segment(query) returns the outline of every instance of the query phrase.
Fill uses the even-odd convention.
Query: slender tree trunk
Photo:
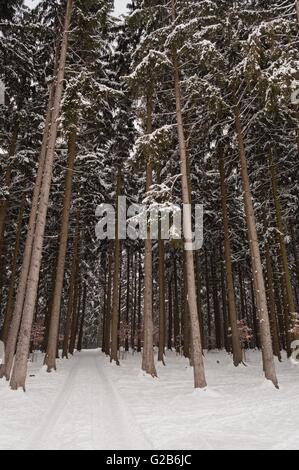
[[[51,282],[49,283],[49,287],[47,291],[47,295],[48,299],[44,322],[45,331],[42,349],[43,352],[46,352],[48,343],[49,332],[50,324],[50,319],[52,307],[53,300],[54,288],[56,276],[57,267],[58,251],[58,247],[51,275]]]
[[[74,305],[72,319],[71,333],[70,337],[69,346],[69,352],[72,356],[74,353],[75,347],[78,330],[78,325],[80,316],[81,304],[81,292],[80,275],[78,271],[78,276],[77,281],[75,286],[74,299]]]
[[[43,247],[43,242],[52,176],[58,125],[58,119],[60,112],[60,107],[64,83],[65,67],[67,53],[69,28],[72,14],[73,0],[68,0],[67,5],[58,72],[51,121],[43,174],[34,234],[34,238],[32,246],[31,256],[26,285],[22,319],[12,376],[10,382],[11,388],[15,390],[21,387],[25,390],[25,385],[27,369],[27,362],[30,343],[30,337],[36,297],[40,270]],[[31,211],[36,212],[33,206]]]
[[[184,356],[192,361],[190,354],[190,324],[189,317],[190,315],[188,301],[188,290],[187,281],[186,258],[184,252],[183,255],[183,274],[182,272],[183,277],[181,291],[181,296],[182,324],[181,328],[183,341],[183,352]]]
[[[8,197],[7,199],[0,200],[0,304],[1,306],[2,289],[3,285],[4,273],[4,262],[5,240],[4,241],[6,219],[9,203]],[[12,175],[12,168],[10,160],[16,153],[17,143],[19,128],[19,124],[17,121],[14,127],[9,145],[8,152],[8,165],[5,172],[4,185],[8,188],[10,187]]]
[[[292,243],[292,247],[295,264],[297,280],[297,285],[299,288],[299,256],[296,244],[296,240],[294,232],[293,226],[291,223],[290,227],[291,239]]]
[[[116,365],[119,365],[118,350],[118,341],[119,319],[119,309],[120,303],[119,299],[120,289],[120,250],[119,227],[119,205],[118,198],[121,193],[121,171],[118,165],[118,171],[116,185],[116,213],[115,236],[114,265],[113,288],[113,301],[112,306],[111,329],[111,349],[110,358],[111,362],[115,361]]]
[[[222,324],[220,311],[218,286],[217,277],[214,261],[214,256],[211,256],[210,260],[211,264],[212,286],[213,302],[214,308],[215,320],[216,346],[218,350],[221,350],[223,346],[222,337]]]
[[[209,272],[208,255],[208,251],[206,247],[205,249],[205,275],[206,291],[207,311],[208,334],[208,342],[207,346],[208,350],[212,350],[212,335],[211,320],[211,316],[210,295],[210,285]]]
[[[200,267],[199,256],[199,252],[195,254],[196,269],[197,299],[197,303],[198,313],[200,328],[202,342],[202,346],[204,350],[205,344],[204,325],[203,312],[201,298],[201,286],[202,288],[201,279]]]
[[[280,204],[279,194],[276,171],[274,164],[272,152],[269,156],[269,164],[271,179],[273,199],[274,199],[276,221],[278,230],[278,237],[281,254],[281,259],[282,263],[283,271],[284,284],[286,289],[286,298],[288,314],[288,318],[286,327],[290,331],[292,315],[296,312],[293,292],[292,285],[291,276],[289,267],[287,250],[285,243],[285,233],[282,215],[281,202]],[[292,341],[289,334],[289,342]]]
[[[130,266],[131,268],[130,260],[131,262],[130,253],[130,249],[128,246],[127,251],[127,269],[126,290],[126,328],[128,332],[129,330],[130,309]],[[129,339],[128,335],[126,335],[125,342],[125,351],[129,352]],[[136,305],[133,305],[133,311],[135,306]],[[132,287],[133,285],[133,279],[132,281]]]
[[[269,307],[270,323],[272,333],[273,349],[274,353],[278,358],[281,362],[281,357],[280,342],[278,332],[278,328],[276,314],[275,298],[274,293],[273,270],[271,256],[269,246],[267,242],[265,248],[266,252],[265,254],[266,258],[266,262],[267,294]]]
[[[267,295],[269,311],[270,323],[271,331],[272,335],[273,349],[274,355],[278,357],[279,361],[281,361],[281,352],[279,335],[278,330],[278,324],[276,314],[276,310],[274,281],[272,261],[270,248],[268,239],[266,240],[265,245],[266,272],[266,277]],[[263,211],[263,220],[264,232],[266,233],[268,229],[267,216],[265,208]]]
[[[218,264],[215,257],[211,257],[211,271],[212,275],[213,297],[213,301],[215,316],[215,322],[216,342],[216,346],[220,351],[223,347],[224,342],[223,337],[224,337],[223,332],[223,319],[221,315],[220,303],[219,300],[219,294],[220,294],[218,282],[217,265]]]
[[[137,258],[136,253],[134,253],[132,259],[132,286],[133,308],[130,310],[132,311],[131,318],[131,348],[134,353],[135,350],[136,328],[136,316],[138,299],[137,276]]]
[[[229,344],[228,337],[228,332],[229,328],[228,325],[227,304],[227,293],[225,279],[224,264],[225,263],[221,262],[221,285],[222,309],[223,317],[224,339],[224,345],[225,349],[229,354],[232,350],[232,349]],[[220,258],[223,259],[222,248],[222,246],[220,246]]]
[[[173,276],[174,286],[174,314],[173,312],[174,318],[174,345],[177,353],[180,353],[181,345],[181,340],[180,321],[179,300],[178,289],[178,285],[177,264],[176,253],[174,253],[173,260],[173,270],[174,272]]]
[[[111,312],[112,290],[112,249],[111,245],[109,245],[108,252],[108,274],[107,297],[107,308],[106,312],[105,331],[105,338],[104,351],[107,356],[111,355],[110,354],[111,329]]]
[[[281,285],[280,281],[277,276],[277,272],[273,277],[274,286],[275,302],[277,314],[279,329],[279,335],[281,344],[283,349],[286,350],[287,346],[287,342],[285,324],[285,320],[282,302],[281,295],[281,289],[283,292],[283,288]]]
[[[122,299],[122,252],[120,248],[120,264],[119,283],[119,287],[118,292],[119,290],[118,299],[119,299],[118,304],[118,318],[117,337],[117,346],[118,352],[120,349],[120,327],[121,321]]]
[[[190,246],[192,243],[192,230],[191,215],[187,208],[189,207],[191,213],[188,176],[187,153],[185,136],[182,113],[179,66],[175,49],[173,52],[173,59],[175,90],[176,106],[176,113],[180,154],[181,168],[181,175],[183,203],[187,209],[184,215],[184,233],[187,281],[188,297],[188,301],[190,316],[192,344],[193,365],[194,373],[194,384],[195,388],[203,388],[207,386],[205,377],[200,330],[197,307],[194,261],[193,251],[191,251]],[[173,22],[176,19],[175,0],[172,0],[172,4]]]
[[[87,288],[86,284],[85,283],[83,291],[82,307],[82,311],[80,324],[78,340],[77,347],[77,351],[80,352],[81,352],[82,348],[82,344],[84,332],[84,325],[86,309]]]
[[[153,337],[153,272],[152,274],[153,266],[152,243],[150,229],[148,225],[147,230],[147,237],[145,241],[145,247],[144,274],[145,278],[144,283],[145,283],[144,302],[144,342],[143,347],[142,370],[156,378],[157,374],[154,360]],[[152,130],[152,116],[153,110],[152,95],[150,91],[147,100],[147,134],[151,134]],[[153,170],[151,161],[148,159],[146,166],[146,194],[150,191],[153,181]]]
[[[260,330],[259,330],[257,314],[256,307],[254,291],[254,285],[253,280],[251,280],[250,285],[251,300],[252,308],[253,325],[254,329],[255,344],[258,349],[260,349]]]
[[[259,245],[254,210],[247,165],[246,154],[239,107],[235,106],[235,123],[238,142],[244,198],[245,209],[250,249],[252,269],[253,276],[255,280],[257,304],[257,308],[260,327],[261,340],[264,372],[267,379],[272,381],[275,387],[279,387],[276,375],[273,353],[271,336],[265,286]]]
[[[102,322],[102,343],[100,338],[101,334],[101,323],[99,320],[98,331],[98,337],[97,346],[101,348],[102,352],[105,352],[104,348],[105,340],[105,328],[107,313],[107,257],[105,257],[105,266],[104,291],[103,295],[104,299],[103,307]]]
[[[139,249],[139,261],[138,266],[139,264],[138,271],[138,292],[137,321],[137,352],[141,352],[141,314],[142,294],[142,267],[141,256],[141,252]]]
[[[172,279],[169,279],[168,286],[168,343],[167,341],[168,346],[168,350],[172,351],[172,347],[173,341],[172,342],[173,335],[173,302],[172,283]]]
[[[239,262],[238,271],[239,288],[240,296],[240,302],[241,314],[241,318],[242,320],[246,319],[246,316],[245,305],[243,280],[242,267],[240,263]]]
[[[77,210],[75,239],[73,248],[71,274],[70,278],[69,291],[67,314],[66,316],[63,343],[62,354],[62,358],[68,358],[68,354],[69,342],[73,317],[75,308],[75,293],[76,287],[78,280],[79,258],[79,250],[80,228],[80,211],[79,206]],[[54,337],[50,338],[50,341],[55,341],[52,345],[53,349],[54,367],[55,370],[56,364],[56,353],[57,341],[59,326],[60,308],[59,306],[58,316],[58,320],[57,333]],[[49,372],[53,369],[48,367]],[[48,349],[49,352],[49,346]]]
[[[164,359],[165,349],[165,344],[166,334],[165,330],[166,326],[165,301],[165,251],[164,240],[162,239],[161,224],[161,220],[159,220],[158,241],[158,249],[159,277],[159,342],[158,361],[160,361],[165,365]],[[161,180],[160,165],[158,165],[157,174],[157,181],[160,186]]]
[[[67,170],[65,182],[65,187],[63,207],[60,232],[56,274],[50,318],[50,322],[49,335],[45,362],[48,372],[56,369],[56,347],[59,328],[59,323],[61,303],[63,289],[65,269],[65,263],[69,230],[69,224],[71,203],[72,195],[73,175],[77,149],[76,148],[77,133],[75,127],[70,131],[68,145],[68,153]],[[63,348],[63,353],[67,358],[67,349]]]
[[[290,315],[287,298],[286,292],[287,292],[285,281],[285,277],[283,273],[283,267],[280,247],[277,247],[276,252],[277,263],[277,267],[279,272],[279,285],[281,296],[282,301],[282,305],[284,329],[284,333],[286,346],[286,351],[289,358],[291,354],[291,343],[290,320]],[[277,238],[278,244],[279,246],[279,241]]]
[[[13,306],[15,289],[15,285],[17,273],[17,268],[20,245],[21,233],[22,228],[23,218],[25,207],[25,194],[22,199],[17,222],[16,237],[14,250],[13,257],[11,263],[11,272],[7,303],[4,321],[1,337],[3,342],[6,344],[13,313]]]

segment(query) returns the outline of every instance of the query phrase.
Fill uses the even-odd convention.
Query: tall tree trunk
[[[278,324],[276,314],[276,310],[274,281],[272,261],[270,248],[268,240],[266,238],[265,245],[266,273],[266,280],[268,305],[269,309],[270,324],[272,336],[273,347],[274,355],[278,357],[279,361],[281,361],[281,352],[279,335],[278,330]],[[266,211],[264,207],[263,214],[263,223],[264,233],[267,233],[268,227]]]
[[[46,353],[48,342],[50,323],[50,319],[52,307],[53,300],[54,288],[56,276],[57,266],[58,252],[59,246],[56,253],[55,258],[55,259],[51,275],[51,281],[48,288],[47,293],[47,298],[48,298],[44,322],[45,331],[43,343],[42,347],[42,351]]]
[[[69,344],[69,352],[72,356],[74,353],[75,347],[78,330],[78,326],[80,314],[81,306],[81,292],[80,273],[78,269],[78,275],[76,281],[74,295],[74,305],[72,319],[71,332]]]
[[[235,108],[235,123],[238,142],[242,181],[244,202],[246,217],[249,242],[250,247],[252,271],[253,277],[255,281],[258,314],[260,330],[264,372],[267,379],[272,381],[275,387],[279,387],[276,375],[273,353],[271,336],[267,302],[265,285],[259,245],[252,197],[249,178],[244,140],[239,107],[238,104]]]
[[[244,290],[243,281],[242,267],[241,263],[239,263],[238,270],[239,289],[240,295],[240,300],[241,318],[242,320],[246,319],[245,300]]]
[[[250,285],[251,302],[252,306],[252,311],[253,323],[255,340],[255,344],[258,349],[260,349],[260,332],[258,322],[256,307],[256,302],[254,292],[254,285],[253,280],[251,280]]]
[[[2,341],[6,344],[13,313],[13,306],[15,289],[15,285],[17,273],[17,268],[20,245],[21,233],[22,228],[23,218],[25,207],[25,194],[22,199],[21,205],[19,211],[17,223],[15,244],[13,256],[11,263],[11,271],[10,282],[7,301],[5,316],[1,336]]]
[[[108,253],[108,274],[107,297],[107,308],[106,312],[105,331],[105,338],[104,351],[107,356],[110,355],[110,351],[111,331],[111,312],[112,290],[112,248],[111,244],[109,244]]]
[[[56,275],[53,296],[50,318],[50,322],[49,335],[45,362],[48,372],[56,369],[56,347],[59,328],[60,309],[63,289],[65,269],[65,262],[67,250],[67,243],[68,239],[70,212],[72,195],[73,175],[77,149],[76,148],[77,133],[75,127],[70,132],[68,144],[68,153],[67,170],[65,182],[65,187],[63,207],[59,240],[59,249],[58,254]],[[67,349],[64,348],[63,353],[63,357],[67,357]]]
[[[227,305],[228,307],[227,300],[227,292],[225,280],[225,275],[224,264],[225,263],[221,262],[221,289],[222,311],[223,317],[224,339],[224,344],[225,350],[229,353],[233,350],[230,346],[228,338],[228,331],[229,329],[228,324]],[[223,255],[222,246],[220,246],[220,258],[223,259]],[[234,365],[235,363],[234,357],[233,355]]]
[[[75,238],[73,247],[72,260],[71,272],[69,288],[68,304],[65,325],[63,343],[62,354],[62,358],[68,358],[68,354],[69,342],[73,317],[75,308],[75,294],[76,286],[78,281],[79,259],[79,250],[80,228],[80,210],[78,206],[76,220],[76,225]],[[59,306],[58,317],[57,333],[53,336],[49,338],[49,343],[52,342],[54,365],[54,370],[56,366],[56,353],[57,341],[59,326],[60,310]],[[51,372],[52,368],[53,367],[49,368],[48,362],[45,361],[48,367],[48,372]],[[48,345],[48,352],[50,349]],[[63,266],[64,269],[64,263]]]
[[[188,301],[188,294],[187,277],[186,260],[185,253],[183,253],[183,266],[181,292],[181,307],[182,315],[181,320],[182,324],[181,327],[183,343],[183,352],[184,356],[192,361],[190,353],[190,347],[191,349],[190,340],[190,322],[189,317],[190,315]]]
[[[174,314],[173,312],[174,318],[174,345],[177,353],[180,353],[181,345],[181,341],[180,320],[179,302],[178,287],[178,281],[177,264],[176,253],[174,253],[173,258],[173,266],[174,294]]]
[[[219,300],[218,284],[217,279],[214,256],[211,256],[210,260],[211,264],[212,287],[213,300],[215,320],[215,328],[216,346],[218,350],[221,350],[223,346],[222,337],[222,324],[220,311]]]
[[[275,209],[276,222],[278,230],[278,237],[281,254],[281,260],[282,262],[284,283],[286,290],[286,298],[288,313],[288,317],[286,327],[289,331],[291,327],[291,322],[292,316],[296,311],[293,292],[292,285],[291,277],[288,260],[288,256],[286,247],[285,242],[285,231],[282,216],[282,211],[280,202],[276,171],[274,164],[273,158],[273,154],[271,152],[269,155],[269,165],[271,178],[272,190],[273,197]],[[288,341],[291,341],[290,334]],[[288,349],[290,352],[290,345]]]
[[[138,295],[137,316],[137,352],[141,352],[141,315],[142,295],[142,269],[141,254],[141,250],[139,250],[139,255],[138,260],[139,258],[138,267]]]
[[[208,251],[206,247],[204,251],[205,253],[205,274],[206,292],[207,310],[207,314],[208,334],[208,342],[207,346],[208,350],[211,350],[213,345],[212,344],[212,336],[211,319],[211,315],[210,294],[210,286],[208,256]]]
[[[130,260],[131,262],[130,253],[130,249],[128,246],[127,251],[127,269],[126,290],[126,329],[128,333],[129,329],[130,311],[130,266],[131,268]],[[128,334],[127,334],[125,340],[125,351],[129,352],[129,339]],[[132,287],[134,280],[134,275],[132,281]],[[135,307],[135,305],[134,304],[133,307],[133,311]],[[133,294],[134,296],[134,291]]]
[[[121,194],[121,172],[119,164],[118,169],[116,185],[116,220],[115,229],[114,262],[113,290],[112,316],[111,319],[111,349],[110,358],[111,362],[116,361],[114,362],[119,366],[118,347],[119,313],[119,309],[120,303],[119,299],[120,291],[120,250],[119,227],[120,222],[119,219],[119,203],[118,198]]]
[[[145,290],[144,295],[144,342],[143,347],[142,370],[156,378],[157,374],[154,360],[153,337],[153,272],[152,274],[153,265],[152,243],[150,229],[148,224],[147,231],[147,237],[145,241],[145,249],[144,272],[145,279],[144,280],[144,286]],[[147,134],[151,134],[152,130],[152,116],[153,110],[152,95],[150,91],[147,100]],[[149,158],[146,165],[146,194],[150,191],[153,181],[153,174],[152,163]]]
[[[118,318],[117,337],[117,346],[118,352],[120,349],[120,331],[121,319],[122,301],[121,302],[122,296],[122,252],[120,248],[120,267],[119,282],[119,286],[118,293],[119,291],[118,298]]]
[[[102,352],[105,352],[104,348],[105,340],[105,327],[107,312],[107,258],[105,255],[105,266],[104,283],[103,302],[102,323],[102,333],[101,330],[101,323],[99,319],[98,330],[98,335],[97,346],[101,348]],[[102,337],[102,343],[101,340],[101,335]]]
[[[7,198],[0,201],[0,306],[1,304],[2,291],[4,276],[4,262],[5,240],[4,241],[6,219],[9,203]],[[9,143],[8,154],[8,165],[5,172],[4,185],[8,188],[10,187],[12,175],[12,166],[10,160],[15,154],[16,152],[18,135],[19,131],[19,122],[17,121],[14,127],[11,138]]]
[[[201,289],[202,285],[200,269],[199,252],[197,252],[196,254],[195,252],[196,273],[197,294],[197,303],[198,313],[200,328],[202,342],[202,346],[204,350],[205,344],[204,326],[203,311],[201,297]]]
[[[286,350],[287,346],[287,341],[285,325],[285,319],[283,307],[283,304],[281,296],[281,289],[283,293],[283,286],[281,286],[281,282],[278,278],[278,273],[276,273],[273,277],[274,288],[275,300],[276,309],[279,328],[279,336],[281,344],[283,349]]]
[[[165,303],[165,251],[164,240],[162,239],[161,220],[159,220],[158,239],[158,252],[159,274],[159,342],[158,361],[160,361],[165,365],[164,359],[165,349],[165,344],[166,334],[165,330],[166,326]],[[160,186],[161,182],[161,176],[160,163],[157,169],[157,182]]]
[[[297,285],[299,288],[299,256],[297,248],[295,235],[294,232],[293,226],[294,225],[290,224],[290,228],[292,247],[295,264],[296,273],[297,279]]]
[[[168,284],[168,339],[167,343],[168,347],[168,350],[172,351],[172,347],[173,341],[172,342],[173,335],[173,299],[172,284],[172,280],[170,277]]]
[[[277,319],[276,316],[276,309],[274,293],[273,270],[271,256],[268,242],[266,244],[265,250],[266,262],[266,268],[267,290],[267,294],[269,307],[270,323],[272,333],[273,347],[274,354],[278,357],[279,361],[281,361],[280,340],[279,340]]]
[[[82,307],[82,311],[80,323],[79,333],[77,347],[77,351],[80,352],[81,352],[82,348],[82,344],[84,332],[84,325],[86,309],[87,288],[86,284],[85,283],[84,285],[83,292]]]
[[[138,300],[137,273],[137,257],[136,253],[134,253],[132,259],[132,286],[133,291],[132,293],[133,301],[133,305],[131,319],[131,348],[134,353],[135,350],[136,328],[136,316],[138,305]]]
[[[25,385],[27,369],[27,362],[30,343],[30,337],[39,277],[43,247],[43,242],[52,176],[58,125],[61,101],[64,83],[65,67],[67,53],[69,28],[72,14],[73,0],[68,0],[67,5],[58,72],[50,127],[43,175],[39,200],[33,241],[24,302],[22,318],[14,365],[10,384],[12,389],[16,390],[21,386],[25,391]]]
[[[284,327],[285,344],[288,357],[291,355],[291,342],[290,321],[290,315],[287,298],[286,292],[287,292],[285,281],[285,277],[283,273],[283,268],[281,252],[280,247],[277,247],[276,252],[277,263],[277,267],[279,272],[279,286],[282,302],[283,319]],[[279,241],[277,238],[278,245],[279,245]],[[277,233],[276,236],[277,237]]]
[[[193,365],[194,373],[194,384],[195,388],[203,388],[207,386],[205,377],[200,330],[197,307],[194,261],[193,251],[191,251],[190,246],[192,243],[192,227],[191,214],[187,210],[184,215],[184,236],[185,246],[186,267],[189,311],[190,313],[190,320],[192,344]],[[173,53],[173,60],[175,91],[176,105],[176,114],[180,154],[181,170],[182,197],[185,208],[189,207],[191,213],[190,202],[190,197],[188,177],[187,152],[182,112],[179,67],[176,51],[174,48]],[[172,0],[172,12],[173,22],[176,19],[175,0]],[[186,249],[189,245],[189,249]]]

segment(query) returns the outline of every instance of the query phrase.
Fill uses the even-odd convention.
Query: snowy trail
[[[121,397],[105,373],[104,368],[101,364],[101,358],[96,351],[89,351],[76,356],[73,361],[74,363],[63,388],[53,404],[26,447],[30,449],[42,449],[61,450],[74,448],[87,450],[104,449],[150,449],[151,445],[142,434],[141,430],[131,414],[122,401]]]
[[[109,359],[99,350],[77,352],[68,360],[58,360],[57,373],[48,374],[43,366],[43,354],[37,354],[34,362],[30,362],[26,393],[11,391],[6,381],[0,381],[0,449],[18,450],[25,449],[82,450],[105,449],[109,450],[168,449],[299,449],[299,435],[298,429],[299,417],[299,368],[284,357],[281,363],[276,362],[280,385],[279,391],[263,378],[260,353],[256,351],[248,352],[247,367],[235,368],[229,355],[224,352],[210,352],[205,354],[206,372],[209,386],[205,392],[193,390],[193,371],[186,359],[168,351],[166,357],[166,367],[157,363],[158,379],[150,377],[140,371],[141,354],[122,354],[120,367],[110,364]]]

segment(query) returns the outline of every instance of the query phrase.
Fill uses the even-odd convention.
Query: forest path
[[[72,367],[67,377],[65,384],[38,427],[27,446],[28,449],[40,449],[63,450],[72,448],[88,450],[107,449],[147,449],[151,447],[132,415],[122,400],[120,395],[107,375],[101,362],[105,360],[97,351],[85,351],[74,356]]]
[[[226,352],[205,352],[205,362],[208,385],[207,391],[193,391],[193,371],[186,359],[168,351],[166,355],[166,367],[157,362],[158,379],[154,379],[140,371],[141,354],[121,353],[121,366],[117,367],[99,350],[77,352],[68,360],[60,359],[57,364],[57,373],[48,374],[43,366],[43,354],[38,353],[29,363],[26,394],[22,390],[12,391],[6,381],[0,380],[0,449],[15,450],[31,449],[78,450],[107,449],[111,450],[154,449],[186,450],[191,449],[254,449],[298,449],[299,445],[299,380],[298,367],[284,357],[282,363],[276,362],[280,386],[278,391],[272,384],[264,379],[260,351],[250,351],[247,355],[247,367],[235,368],[230,357]]]

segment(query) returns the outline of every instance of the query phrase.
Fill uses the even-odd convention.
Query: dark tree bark
[[[20,246],[21,232],[25,207],[25,194],[22,199],[17,222],[16,235],[14,251],[11,263],[10,273],[11,272],[8,294],[6,309],[5,313],[4,322],[2,329],[1,336],[2,341],[6,344],[13,313],[13,307],[15,290],[15,286],[17,274],[17,268],[19,252]]]
[[[262,349],[263,363],[263,367],[266,379],[270,380],[278,389],[278,383],[275,368],[272,344],[269,318],[265,286],[257,230],[251,190],[250,185],[242,125],[239,105],[235,105],[235,124],[238,143],[242,182],[247,226],[250,250],[251,258],[252,272],[256,289],[257,309],[260,327],[260,334]]]
[[[21,387],[25,390],[25,385],[27,369],[27,361],[30,343],[30,336],[34,312],[43,248],[43,244],[46,221],[52,177],[56,142],[61,101],[64,83],[65,68],[68,45],[68,37],[73,5],[73,0],[68,0],[65,17],[65,21],[61,46],[59,68],[58,66],[57,83],[54,98],[54,102],[51,119],[51,123],[43,173],[41,188],[38,200],[38,212],[33,205],[32,210],[35,215],[35,227],[28,271],[27,282],[25,289],[22,319],[20,328],[15,360],[10,384],[12,389],[16,390]],[[29,231],[28,235],[31,236]]]
[[[177,353],[180,353],[181,345],[180,315],[179,304],[178,285],[178,281],[177,262],[176,253],[174,253],[173,258],[173,265],[174,293],[174,313],[173,311],[174,317],[174,345]]]
[[[120,304],[119,300],[120,288],[120,250],[119,227],[119,218],[118,214],[119,210],[119,205],[118,198],[121,193],[121,170],[118,164],[118,171],[116,181],[116,218],[115,231],[114,254],[114,264],[113,287],[113,296],[111,316],[111,344],[110,359],[112,363],[114,361],[119,366],[118,347],[119,316],[119,308]]]
[[[79,332],[77,347],[78,352],[80,352],[82,350],[82,346],[84,331],[84,325],[86,310],[87,289],[87,287],[85,283],[83,290],[82,308],[82,312],[81,316]]]
[[[112,249],[111,245],[109,245],[108,252],[108,274],[107,297],[107,308],[106,312],[105,331],[105,336],[104,351],[107,356],[111,355],[110,354],[111,326],[111,312],[112,290]]]
[[[144,341],[143,346],[142,369],[148,374],[156,378],[157,374],[154,360],[153,339],[153,272],[152,274],[153,266],[152,242],[151,238],[150,229],[148,225],[147,232],[147,237],[145,241],[145,250],[144,271],[145,281],[144,304]],[[151,91],[147,98],[147,134],[151,134],[152,130],[153,101]],[[146,194],[150,191],[153,181],[153,171],[151,159],[148,159],[146,165]]]
[[[63,341],[62,358],[68,358],[68,354],[70,337],[72,325],[73,317],[75,309],[75,294],[78,282],[79,266],[80,261],[79,258],[80,231],[80,211],[79,207],[77,211],[76,224],[75,239],[73,247],[71,272],[69,288],[68,305],[66,318],[65,323],[64,337]],[[55,339],[54,348],[55,346],[54,358],[56,363],[56,352],[57,344],[58,328],[57,333],[51,340]],[[52,369],[48,366],[48,371],[51,371]],[[57,329],[59,326],[59,322],[58,323]]]
[[[77,151],[77,132],[74,126],[69,135],[68,144],[68,151],[67,170],[65,180],[65,188],[59,240],[56,274],[51,308],[49,334],[45,362],[48,372],[56,369],[56,350],[58,338],[61,302],[63,290],[65,267],[65,263],[69,230],[69,224],[71,204],[72,195],[73,177],[75,162]],[[64,342],[63,353],[63,357],[67,357],[68,340],[68,336]],[[68,319],[70,320],[69,316],[70,312],[68,312]],[[69,302],[72,300],[69,297]]]

